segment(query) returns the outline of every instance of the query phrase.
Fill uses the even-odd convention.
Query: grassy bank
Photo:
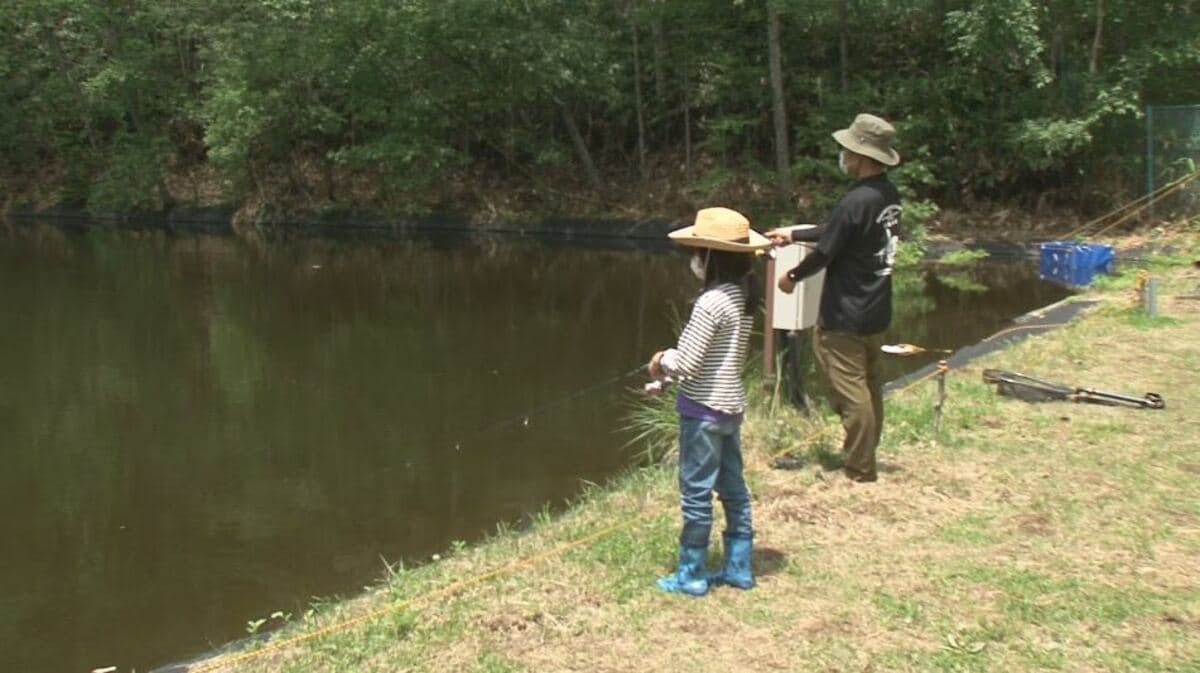
[[[758,399],[745,426],[748,477],[755,499],[757,588],[746,593],[722,587],[701,600],[663,594],[652,583],[672,566],[679,524],[673,472],[668,465],[636,470],[606,489],[596,489],[563,516],[545,516],[527,533],[503,532],[487,544],[452,549],[440,561],[415,569],[395,568],[377,588],[354,600],[317,607],[245,653],[195,664],[191,671],[748,671],[1196,671],[1200,669],[1200,386],[1200,301],[1178,297],[1200,293],[1200,274],[1186,262],[1200,258],[1200,246],[1195,235],[1173,242],[1177,254],[1145,262],[1160,280],[1160,319],[1144,318],[1133,304],[1134,265],[1088,292],[1103,303],[1073,323],[991,355],[947,377],[948,401],[939,437],[932,432],[933,385],[922,383],[889,399],[880,483],[855,486],[828,470],[840,432],[832,418],[810,420]],[[983,367],[1000,367],[1062,382],[1133,393],[1160,392],[1168,403],[1163,412],[1056,402],[1034,405],[999,397],[979,379]],[[787,473],[766,468],[772,454],[785,450],[805,453],[811,466]]]

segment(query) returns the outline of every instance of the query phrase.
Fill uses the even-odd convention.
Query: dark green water
[[[299,614],[313,596],[352,595],[383,574],[382,560],[418,560],[577,493],[582,480],[603,481],[631,460],[619,428],[626,398],[616,384],[531,415],[527,412],[627,371],[672,341],[672,315],[685,314],[694,286],[684,256],[478,240],[352,243],[312,241],[252,245],[232,238],[123,231],[68,233],[50,226],[0,225],[0,537],[0,670],[54,673],[113,665],[142,671],[244,635],[247,621],[281,610]],[[995,331],[1014,316],[1063,296],[1026,265],[984,265],[971,274],[990,290],[964,293],[923,275],[911,277],[897,313],[899,340],[954,347]]]

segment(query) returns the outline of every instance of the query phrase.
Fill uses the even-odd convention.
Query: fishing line
[[[415,373],[408,377],[410,381],[414,379],[421,380],[428,380],[461,376],[461,371],[457,370],[446,370],[444,371],[420,372]],[[500,374],[500,370],[496,369],[492,369],[484,374],[495,376]]]
[[[632,376],[646,371],[645,364],[603,381],[596,383],[532,408],[519,414],[496,421],[458,439],[455,443],[454,447],[457,452],[466,441],[474,439],[481,435],[498,430],[507,426],[519,423],[526,428],[530,423],[530,419],[548,411],[625,380]]]

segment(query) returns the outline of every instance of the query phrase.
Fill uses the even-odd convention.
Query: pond
[[[325,239],[260,243],[212,235],[19,224],[0,228],[0,497],[5,552],[0,579],[0,669],[40,673],[110,666],[146,670],[243,636],[248,622],[277,610],[300,614],[313,597],[351,596],[384,574],[384,562],[425,560],[457,540],[470,541],[580,492],[582,480],[601,482],[629,464],[635,452],[620,429],[637,376],[616,380],[668,344],[695,288],[684,256],[657,249],[619,250],[483,238],[356,242]],[[927,271],[909,276],[897,308],[897,339],[948,348],[976,341],[1017,315],[1059,299],[1064,291],[1039,281],[1031,264],[982,265],[948,285]],[[923,363],[912,359],[892,366],[911,369]]]

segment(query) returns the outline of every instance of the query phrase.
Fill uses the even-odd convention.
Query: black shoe
[[[847,468],[843,470],[845,475],[850,481],[858,483],[868,483],[877,481],[877,474],[866,474],[851,470]]]
[[[774,458],[771,463],[771,468],[782,470],[798,470],[803,468],[806,464],[803,458],[788,454],[784,454]]]

